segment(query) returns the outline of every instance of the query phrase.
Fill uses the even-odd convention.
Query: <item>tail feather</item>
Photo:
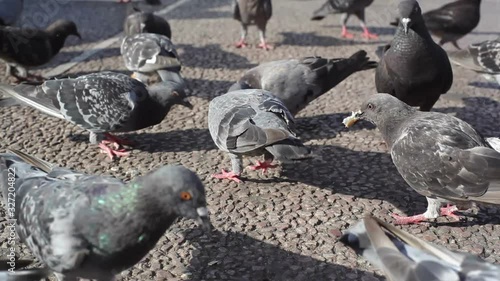
[[[311,150],[303,145],[303,143],[298,139],[291,139],[291,138],[273,144],[264,148],[273,155],[275,159],[283,162],[288,162],[292,161],[308,159],[313,157]]]
[[[0,93],[10,96],[18,100],[47,114],[57,118],[64,119],[64,117],[52,104],[49,100],[42,99],[37,96],[38,90],[37,85],[25,83],[26,84],[21,84],[14,87],[4,84],[0,84]]]
[[[28,154],[19,150],[12,149],[8,149],[7,151],[17,156],[24,161],[38,168],[46,173],[50,173],[53,169],[55,166],[52,164],[46,161],[40,159],[34,156]]]

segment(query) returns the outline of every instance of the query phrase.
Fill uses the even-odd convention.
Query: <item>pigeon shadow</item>
[[[389,27],[371,26],[373,27],[368,26],[369,31],[376,34],[380,36],[391,36],[395,35],[396,27]],[[348,24],[347,28],[351,31],[356,32],[355,36],[359,34],[356,33],[363,33],[363,29],[359,26],[358,25],[354,26],[349,26]],[[338,30],[340,31],[342,26],[338,25],[322,25],[322,27],[339,29]]]
[[[35,70],[38,69],[51,69],[56,67],[62,64],[70,61],[74,58],[82,54],[84,51],[67,51],[63,50],[55,56],[50,62],[41,66],[32,68]],[[102,60],[106,58],[113,57],[117,57],[121,60],[120,48],[107,48],[97,52],[97,53],[88,58],[85,59],[84,62]],[[97,70],[94,72],[103,71],[101,70]]]
[[[333,37],[317,35],[315,32],[307,32],[303,33],[289,32],[281,32],[280,34],[285,38],[280,42],[280,45],[301,46],[339,46],[343,45],[370,44],[378,44],[385,43],[382,41],[358,41],[341,39]]]
[[[226,18],[232,18],[232,11],[220,11],[220,7],[221,8],[228,6],[233,1],[223,0],[212,0],[208,1],[204,0],[194,0],[193,6],[197,8],[193,9],[182,9],[176,10],[176,13],[173,13],[168,16],[169,19],[197,19],[195,20],[203,19]]]
[[[489,82],[484,82],[474,81],[476,82],[472,82],[468,83],[468,85],[473,87],[487,89],[491,89],[500,90],[500,86],[499,83]]]
[[[233,81],[221,80],[196,79],[195,79],[186,79],[188,86],[192,91],[192,96],[194,96],[205,99],[209,101],[215,97],[219,96],[226,93],[230,86],[234,83]],[[205,89],[215,89],[208,91]]]
[[[242,281],[246,280],[259,281],[276,281],[309,280],[321,281],[326,280],[343,280],[352,279],[353,275],[360,280],[369,276],[373,278],[382,279],[382,277],[362,270],[354,269],[320,260],[304,255],[284,250],[277,246],[256,239],[242,233],[213,231],[208,235],[204,235],[200,227],[184,231],[184,236],[195,248],[192,253],[193,257],[187,270],[193,274],[186,280],[227,280]],[[332,235],[332,239],[338,239]]]
[[[220,45],[214,44],[205,45],[200,47],[196,47],[191,45],[181,44],[176,46],[180,54],[182,65],[190,67],[198,67],[206,69],[214,69],[218,68],[231,69],[248,69],[256,66],[258,64],[251,64],[247,58],[243,56],[223,50]]]

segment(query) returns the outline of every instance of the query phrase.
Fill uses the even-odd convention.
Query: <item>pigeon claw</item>
[[[257,161],[256,165],[248,167],[252,170],[258,170],[262,169],[264,174],[265,173],[266,173],[269,168],[275,168],[278,166],[276,165],[271,164],[271,162],[265,161],[263,162]]]
[[[447,204],[449,205],[446,206],[448,207],[444,207],[440,209],[440,212],[441,216],[445,216],[450,217],[458,221],[460,220],[460,217],[455,214],[456,211],[458,211],[458,209],[456,206]]]
[[[135,145],[135,143],[131,141],[112,135],[108,133],[105,133],[106,141],[109,143],[113,143],[118,145],[117,149],[119,146],[131,146]]]
[[[363,38],[368,39],[378,39],[378,35],[377,34],[371,33],[367,30],[366,29],[362,35]]]
[[[348,32],[346,27],[344,25],[342,28],[341,37],[349,39],[353,39],[354,38],[354,34],[352,34]]]
[[[233,172],[234,171],[228,172],[227,172],[223,169],[222,168],[221,174],[213,174],[212,176],[213,178],[222,179],[228,179],[234,181],[238,183],[242,182],[240,178],[239,177],[240,175]]]
[[[103,142],[102,142],[98,145],[101,149],[101,153],[106,153],[110,159],[111,160],[113,160],[115,156],[120,157],[128,156],[130,154],[124,149],[113,149],[109,147]]]
[[[426,220],[426,218],[423,214],[412,216],[404,217],[406,216],[401,216],[397,214],[392,214],[392,216],[395,220],[395,224],[403,225],[408,224],[417,224],[422,222]]]
[[[237,42],[236,41],[235,46],[237,48],[246,48],[248,46],[246,42],[243,40],[241,40]]]
[[[272,50],[274,47],[273,46],[266,43],[267,42],[263,42],[259,44],[258,47],[259,48],[261,48],[267,51],[268,50]]]

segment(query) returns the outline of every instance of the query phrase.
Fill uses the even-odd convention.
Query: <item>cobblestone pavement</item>
[[[210,174],[230,165],[228,157],[216,149],[207,130],[207,113],[209,100],[223,93],[246,69],[265,61],[312,55],[328,57],[345,57],[362,48],[372,57],[377,46],[390,40],[394,30],[387,25],[395,11],[395,1],[377,0],[367,11],[367,22],[380,36],[380,40],[368,41],[361,39],[357,19],[349,20],[357,36],[352,40],[339,39],[339,16],[331,16],[320,22],[313,22],[308,19],[324,0],[273,0],[274,14],[268,26],[268,39],[277,49],[267,52],[255,48],[259,38],[253,27],[249,34],[250,48],[238,50],[232,46],[239,36],[239,24],[231,18],[231,0],[184,0],[183,4],[167,14],[184,67],[183,72],[192,90],[194,109],[176,108],[157,126],[125,135],[141,144],[134,149],[130,157],[111,162],[92,145],[87,142],[88,134],[79,128],[26,107],[0,108],[0,147],[21,149],[59,165],[90,173],[113,175],[124,180],[129,180],[163,164],[180,163],[197,172],[207,188],[208,203],[215,230],[210,237],[206,235],[192,221],[182,220],[172,226],[151,253],[139,264],[121,274],[123,280],[250,280],[254,281],[333,280],[383,280],[382,273],[337,241],[337,235],[369,213],[391,222],[390,212],[414,214],[425,210],[426,200],[408,187],[396,171],[376,129],[366,122],[346,131],[340,121],[360,105],[362,99],[375,92],[374,71],[357,73],[308,106],[297,117],[301,138],[315,151],[316,159],[292,165],[284,165],[266,175],[245,170],[246,181],[242,184],[223,182],[211,178]],[[84,40],[69,39],[64,49],[51,63],[35,71],[41,74],[95,46],[99,42],[120,32],[127,6],[114,3],[60,0],[56,6],[45,10],[37,0],[27,0],[27,11],[23,23],[40,26],[62,17],[76,20]],[[436,222],[421,225],[403,226],[406,231],[447,248],[476,254],[490,262],[500,262],[500,221],[498,208],[482,207],[468,211],[466,221],[457,224],[440,217]],[[486,136],[500,136],[500,96],[499,87],[488,83],[475,73],[454,67],[454,83],[450,92],[441,98],[433,110],[454,115],[467,121]],[[67,74],[73,75],[104,70],[126,71],[119,53],[119,44],[115,43],[71,69]],[[476,31],[459,42],[464,48],[468,43],[497,37],[500,6],[495,0],[485,0],[483,4],[482,21]],[[424,11],[447,2],[421,0]],[[163,0],[165,8],[175,0]],[[29,255],[29,251],[23,247],[21,255]],[[247,164],[256,158],[245,159]]]

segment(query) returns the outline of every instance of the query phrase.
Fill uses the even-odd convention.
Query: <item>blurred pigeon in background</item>
[[[210,102],[208,116],[208,127],[213,140],[219,149],[230,154],[232,171],[227,172],[223,169],[221,174],[213,175],[214,178],[228,179],[238,182],[242,171],[242,156],[247,155],[251,156],[264,154],[264,162],[258,161],[256,165],[250,168],[254,170],[261,169],[265,172],[269,168],[277,167],[271,163],[275,159],[281,161],[291,161],[311,158],[311,153],[297,137],[293,127],[294,120],[291,114],[282,102],[273,96],[270,92],[259,89],[233,91],[215,98]]]
[[[371,216],[368,216],[345,232],[340,241],[364,257],[372,264],[384,272],[388,281],[493,281],[500,280],[500,267],[486,262],[478,257],[467,253],[454,252],[440,246],[434,245],[402,230]]]
[[[0,25],[4,25],[8,26],[15,25],[18,21],[23,10],[24,6],[24,0],[0,0]]]
[[[448,54],[451,62],[453,63],[481,74],[488,80],[500,84],[500,37],[494,40],[490,40],[470,45],[467,49],[454,52]]]
[[[448,216],[458,219],[456,206],[440,207],[444,203],[455,203],[463,207],[471,207],[472,203],[482,203],[500,205],[500,152],[494,149],[491,145],[500,142],[499,138],[485,139],[467,123],[453,116],[437,112],[423,112],[411,107],[392,96],[387,94],[377,94],[371,96],[361,107],[360,111],[355,114],[354,118],[368,120],[376,125],[388,147],[394,164],[406,183],[419,193],[427,197],[428,204],[426,213],[408,217],[393,215],[398,224],[416,223],[441,216]]]
[[[28,74],[27,67],[40,66],[50,61],[60,51],[64,44],[66,39],[70,34],[81,38],[76,26],[74,22],[66,20],[58,20],[44,30],[13,27],[0,27],[0,60],[4,61],[7,67],[6,71],[6,75],[12,75],[19,80],[27,80]],[[44,79],[33,75],[29,75],[40,79]]]
[[[5,199],[8,188],[13,185],[15,192],[16,210],[14,216],[17,221],[16,230],[22,242],[26,244],[35,256],[54,272],[58,280],[75,280],[82,278],[102,280],[114,280],[114,275],[137,264],[156,244],[170,226],[180,217],[198,220],[207,231],[212,227],[206,206],[205,191],[203,184],[195,173],[180,165],[163,166],[150,173],[127,184],[113,177],[89,175],[58,167],[22,152],[14,150],[10,153],[0,154],[0,183]],[[8,180],[8,171],[16,171],[14,181]]]
[[[384,47],[385,52],[376,70],[375,81],[377,92],[382,93],[388,93],[398,98],[411,106],[419,106],[421,111],[430,111],[441,95],[446,93],[451,87],[453,80],[453,72],[446,52],[433,41],[425,26],[418,2],[414,0],[404,0],[399,3],[398,9],[401,20],[390,46]]]
[[[373,0],[328,0],[319,9],[315,11],[311,20],[321,20],[329,14],[333,14],[342,13],[341,21],[342,29],[341,37],[352,39],[354,35],[348,32],[346,24],[350,16],[354,14],[360,20],[360,24],[364,32],[362,36],[367,39],[377,39],[378,37],[376,34],[370,33],[366,26],[365,19],[365,9],[373,3]]]
[[[126,36],[131,36],[140,33],[153,33],[163,35],[171,39],[171,29],[169,23],[164,18],[154,15],[153,13],[140,11],[140,10],[134,7],[135,13],[131,14],[125,19],[124,24],[124,32]]]
[[[109,72],[100,72],[81,76],[77,78],[71,78],[45,81],[41,85],[21,84],[12,88],[7,85],[0,84],[0,91],[17,99],[28,105],[54,117],[64,119],[85,129],[90,132],[90,142],[94,144],[100,142],[99,146],[111,159],[115,156],[124,156],[128,154],[124,149],[119,149],[121,145],[130,145],[131,143],[110,134],[110,132],[126,132],[138,130],[158,124],[163,120],[173,105],[178,104],[191,108],[193,107],[187,100],[184,92],[176,90],[176,86],[168,82],[162,82],[147,87],[142,83],[124,74]],[[112,144],[114,149],[107,145]]]
[[[267,50],[274,48],[272,46],[266,43],[265,37],[266,27],[268,22],[272,15],[272,5],[271,0],[233,0],[233,18],[241,22],[242,29],[241,34],[240,40],[236,43],[236,47],[239,48],[246,47],[247,45],[245,41],[247,34],[247,30],[249,25],[256,25],[259,30],[260,43],[257,47]]]
[[[355,72],[363,70],[375,68],[378,64],[369,60],[365,51],[362,50],[357,52],[348,58],[341,58],[327,59],[320,57],[309,57],[267,62],[262,64],[247,71],[240,80],[233,85],[228,91],[232,91],[242,89],[263,89],[270,92],[282,101],[291,113],[295,115],[312,101],[324,94]]]

